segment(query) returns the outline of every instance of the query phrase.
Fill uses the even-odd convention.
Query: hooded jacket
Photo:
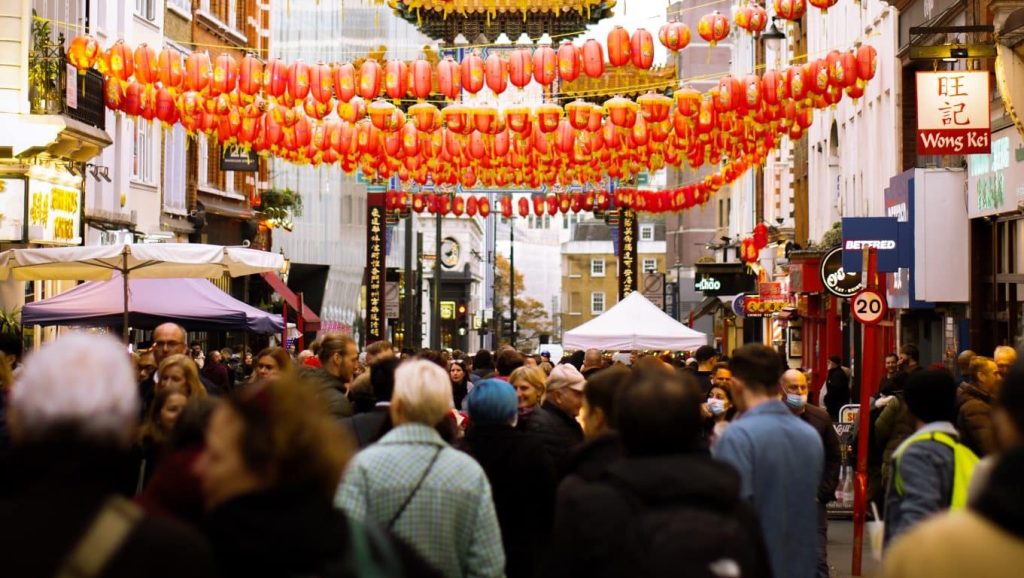
[[[635,575],[635,569],[630,566],[631,553],[623,542],[625,530],[634,516],[685,506],[697,507],[721,520],[737,521],[748,532],[743,543],[723,545],[737,549],[737,558],[747,558],[753,562],[739,565],[743,577],[762,577],[772,575],[760,527],[753,510],[740,496],[740,477],[731,466],[700,453],[651,457],[628,457],[611,464],[599,480],[581,483],[575,493],[560,492],[550,554],[543,576],[554,578],[617,578]],[[681,515],[675,520],[674,531],[691,536],[700,536],[707,528],[689,516]],[[676,539],[674,534],[667,541]]]
[[[883,568],[883,578],[957,578],[965,576],[982,576],[990,578],[1017,577],[1024,566],[1024,484],[1019,483],[1024,477],[1024,448],[1017,448],[1002,456],[976,504],[971,508],[937,516],[923,523],[895,542],[886,555]]]
[[[545,401],[539,409],[524,419],[519,428],[542,444],[554,467],[558,476],[563,475],[566,461],[571,449],[583,442],[583,433],[582,428],[576,420],[567,414],[560,408],[549,401]]]
[[[995,437],[991,417],[993,396],[973,384],[963,382],[957,393],[957,418],[956,425],[962,437],[962,442],[978,455],[982,457],[995,451]]]

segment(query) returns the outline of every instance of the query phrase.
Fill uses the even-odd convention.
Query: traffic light
[[[459,301],[456,305],[456,318],[459,335],[463,336],[468,334],[469,328],[469,317],[467,305],[465,301]]]

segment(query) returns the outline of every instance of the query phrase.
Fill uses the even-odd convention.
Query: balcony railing
[[[37,21],[33,30],[33,41],[29,56],[29,88],[30,110],[32,114],[60,114],[105,131],[105,111],[103,101],[104,79],[98,71],[90,69],[85,75],[69,74],[64,45],[65,39],[63,34],[58,34],[56,43],[52,40],[47,23],[44,29],[36,29]],[[75,83],[75,106],[71,106],[68,101],[68,87],[69,75]]]

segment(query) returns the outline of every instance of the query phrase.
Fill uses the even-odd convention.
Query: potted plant
[[[37,17],[34,9],[31,29],[32,41],[32,46],[29,59],[29,97],[32,114],[49,114],[59,112],[59,82],[61,71],[61,60],[60,55],[63,48],[53,43],[50,25],[48,20]]]
[[[286,188],[284,189],[273,189],[263,192],[260,196],[259,210],[270,227],[280,227],[291,232],[293,225],[291,218],[302,215],[302,198],[296,191]]]

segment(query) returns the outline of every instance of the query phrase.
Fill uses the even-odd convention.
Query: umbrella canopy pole
[[[127,246],[123,249],[122,256],[122,266],[123,296],[124,303],[123,314],[123,339],[126,345],[129,343],[129,291],[128,268],[128,249]]]

